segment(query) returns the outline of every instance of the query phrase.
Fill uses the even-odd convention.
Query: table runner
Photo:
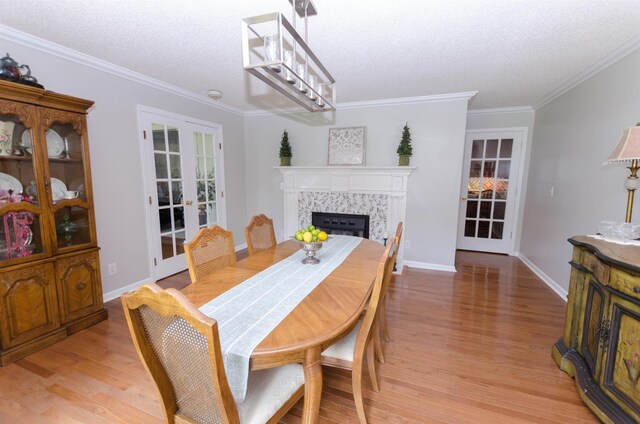
[[[231,391],[237,403],[243,403],[246,393],[250,356],[255,348],[312,290],[346,259],[363,239],[359,237],[343,236],[335,235],[315,254],[321,263],[314,265],[301,264],[306,252],[299,251],[248,279],[202,306],[200,311],[217,321],[225,370]]]

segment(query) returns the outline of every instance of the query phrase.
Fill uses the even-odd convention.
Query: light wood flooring
[[[368,378],[363,379],[366,412],[370,423],[505,423],[596,423],[597,419],[579,400],[573,380],[557,368],[550,357],[551,346],[562,334],[566,303],[514,257],[458,251],[456,262],[457,273],[405,269],[404,275],[396,277],[389,291],[388,320],[392,341],[383,345],[387,363],[377,365],[381,392],[372,392]],[[109,319],[16,363],[0,369],[0,423],[162,423],[162,416],[156,394],[136,354],[128,332],[119,300],[108,302]],[[350,373],[338,370],[325,369],[320,423],[357,423],[351,390]],[[188,283],[188,273],[182,273],[163,281],[163,286],[182,287]],[[302,401],[282,421],[286,423],[300,423]]]

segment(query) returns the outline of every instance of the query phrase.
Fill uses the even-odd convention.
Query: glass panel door
[[[16,107],[15,103],[0,101],[0,266],[18,262],[22,258],[37,256],[45,256],[51,251],[44,229],[46,222],[43,213],[41,194],[45,192],[39,178],[41,170],[36,164],[37,150],[32,142],[31,130],[34,126],[35,109],[30,107]]]
[[[198,210],[198,224],[199,228],[205,228],[218,224],[216,201],[215,157],[215,147],[213,134],[199,131],[194,131],[194,135],[196,167],[196,178]]]
[[[465,152],[465,161],[458,238],[458,248],[465,249],[505,253],[509,253],[513,210],[515,203],[515,189],[521,137],[519,133],[480,134],[467,136]]]
[[[44,136],[44,154],[47,158],[48,180],[49,193],[48,200],[52,206],[56,240],[55,247],[57,251],[72,250],[95,243],[95,236],[91,233],[93,216],[90,212],[86,175],[86,154],[83,133],[86,131],[80,123],[80,117],[75,114],[64,114],[54,111],[49,118],[45,117],[46,121],[52,122],[50,127],[46,129]]]

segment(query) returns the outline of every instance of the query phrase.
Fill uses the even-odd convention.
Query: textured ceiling
[[[478,90],[479,94],[470,102],[473,109],[531,105],[640,33],[640,11],[637,0],[314,0],[319,15],[309,19],[309,44],[337,81],[338,103],[421,96]],[[279,10],[291,16],[287,0],[192,0],[180,2],[165,0],[22,0],[1,9],[0,23],[199,94],[213,88],[225,91],[221,103],[246,111],[295,105],[242,70],[240,19]],[[28,64],[29,58],[15,58]]]

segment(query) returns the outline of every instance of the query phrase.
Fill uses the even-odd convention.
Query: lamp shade
[[[614,150],[605,162],[607,164],[626,162],[636,159],[640,159],[640,126],[637,126],[625,129],[623,134],[614,149]]]

